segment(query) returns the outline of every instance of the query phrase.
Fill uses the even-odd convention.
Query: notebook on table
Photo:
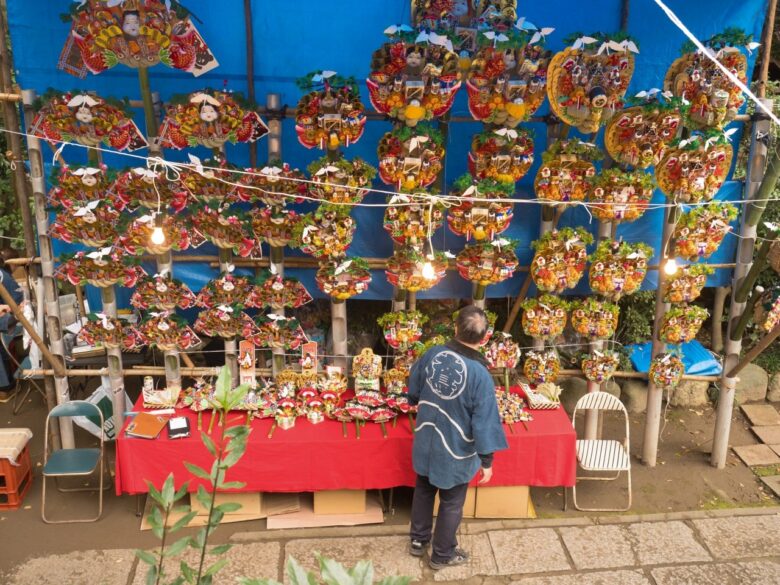
[[[129,423],[126,430],[126,434],[133,437],[151,439],[156,438],[167,423],[167,417],[152,414],[144,412],[139,412],[135,417],[133,421]]]

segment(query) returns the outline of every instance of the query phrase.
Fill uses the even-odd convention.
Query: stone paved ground
[[[310,569],[315,569],[314,551],[351,565],[363,558],[373,559],[377,578],[398,574],[410,576],[417,583],[463,583],[467,585],[775,585],[780,584],[780,508],[727,510],[636,516],[476,522],[465,525],[459,542],[471,553],[472,560],[465,566],[434,572],[422,561],[407,555],[404,526],[382,526],[316,531],[315,538],[302,538],[300,531],[269,531],[235,534],[227,568],[213,581],[217,585],[238,584],[240,576],[264,577],[288,582],[283,572],[284,559],[292,555]],[[121,549],[35,557],[0,579],[6,585],[132,585],[145,583],[143,567],[139,567],[131,550]]]

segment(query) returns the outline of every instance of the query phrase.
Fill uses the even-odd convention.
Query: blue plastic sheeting
[[[719,361],[698,341],[694,340],[681,345],[682,355],[686,375],[721,375],[722,367]],[[648,372],[652,356],[652,342],[627,346],[631,362],[637,372]]]
[[[279,92],[283,102],[293,109],[302,95],[294,80],[318,69],[336,70],[343,75],[354,75],[361,83],[364,104],[370,104],[363,81],[368,74],[372,52],[388,39],[381,33],[388,25],[409,21],[409,1],[389,2],[298,0],[268,0],[253,3],[256,95],[261,103],[266,93]],[[64,0],[8,0],[8,11],[19,85],[42,92],[49,88],[94,90],[101,96],[140,98],[136,72],[121,65],[81,81],[56,69],[59,54],[70,28],[57,17],[68,8]],[[165,100],[173,94],[194,92],[207,86],[222,87],[246,93],[243,3],[194,0],[185,3],[202,22],[196,25],[221,65],[199,78],[158,65],[150,71],[151,86]],[[628,32],[637,39],[640,50],[629,94],[661,85],[667,68],[678,55],[685,38],[651,0],[636,0],[631,3]],[[574,32],[616,31],[619,26],[620,0],[585,2],[570,0],[560,2],[521,3],[520,13],[539,26],[554,26],[557,30],[547,37],[549,48],[556,52],[564,47],[563,38]],[[667,2],[695,34],[704,39],[728,27],[740,27],[759,38],[768,0],[710,0],[706,3],[675,0]],[[388,257],[392,252],[391,239],[381,230],[382,208],[358,208],[353,212],[359,226],[349,254],[370,257]],[[448,139],[445,178],[447,186],[464,172],[472,135],[482,130],[481,123],[452,123]],[[533,254],[529,244],[538,236],[540,207],[535,204],[517,204],[512,225],[505,235],[519,240],[518,255],[522,264],[528,264]],[[663,210],[653,210],[634,223],[619,226],[618,235],[628,241],[645,241],[657,249],[661,238]],[[283,121],[283,160],[302,169],[322,153],[304,148],[297,142],[293,119]],[[348,158],[359,156],[376,165],[376,147],[383,133],[392,129],[388,122],[370,121],[361,140],[345,151]],[[417,295],[421,298],[470,297],[471,285],[452,272],[433,290]],[[535,133],[536,163],[518,186],[518,197],[531,198],[533,179],[547,144],[544,124],[524,125]],[[173,271],[196,291],[216,273],[206,265],[178,262]],[[381,271],[375,271],[370,288],[358,299],[390,299],[393,291]],[[487,288],[488,297],[501,297],[516,294],[526,274],[522,273],[503,283]],[[442,228],[435,235],[434,246],[457,253],[465,242]],[[596,227],[583,208],[567,210],[560,225],[588,225],[594,232]],[[728,236],[719,250],[709,262],[728,262],[733,259],[737,238]],[[299,277],[314,296],[322,296],[314,283],[314,269],[288,270],[288,274]],[[232,164],[248,165],[247,146],[228,146],[227,155]],[[717,199],[739,200],[743,184],[727,181]],[[454,116],[468,116],[466,93],[462,87],[452,110]],[[142,161],[110,154],[104,162],[117,167],[140,165]],[[84,162],[84,149],[68,146],[62,155],[73,164]],[[730,279],[730,270],[719,270],[707,281],[710,286],[726,285]],[[172,160],[186,160],[186,152],[166,151],[165,156]],[[644,286],[654,289],[657,275],[650,272]],[[365,202],[382,202],[386,196],[372,193]],[[192,151],[205,160],[211,153],[203,148]],[[574,293],[588,292],[586,278]],[[215,251],[208,244],[195,253]],[[663,195],[657,192],[653,202],[664,202]],[[144,128],[140,109],[135,119]],[[391,189],[377,181],[376,188]],[[751,70],[757,55],[750,57]],[[549,110],[545,103],[539,113]]]

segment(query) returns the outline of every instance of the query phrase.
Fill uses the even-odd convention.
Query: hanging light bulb
[[[161,245],[165,243],[166,239],[162,226],[161,216],[157,215],[155,219],[155,226],[153,229],[150,240],[152,244]]]
[[[434,280],[436,276],[436,273],[433,265],[430,260],[426,260],[423,266],[422,271],[422,276],[427,280]]]
[[[678,264],[674,258],[670,258],[666,260],[663,268],[666,275],[670,275],[671,276],[677,273],[678,269]]]

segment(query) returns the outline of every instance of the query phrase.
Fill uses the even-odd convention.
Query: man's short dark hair
[[[481,309],[473,305],[469,305],[459,311],[456,322],[456,339],[467,344],[478,344],[485,337],[488,327],[488,321],[485,312]]]

